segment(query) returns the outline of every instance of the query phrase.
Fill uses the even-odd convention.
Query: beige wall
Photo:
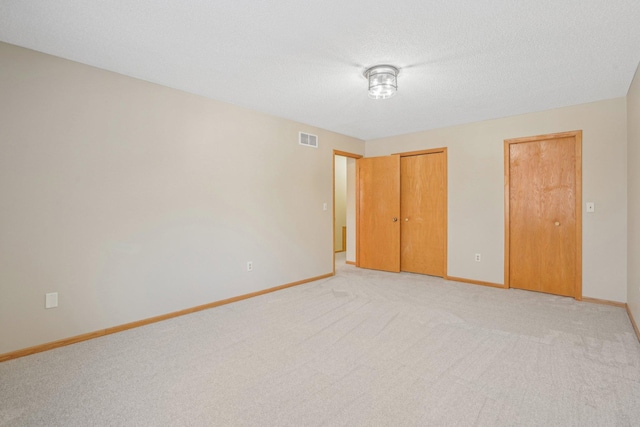
[[[627,301],[636,323],[640,325],[640,200],[640,67],[636,72],[627,96],[628,151],[627,163],[628,167],[628,269],[628,278]]]
[[[352,158],[347,158],[347,206],[346,210],[347,222],[347,242],[346,261],[355,263],[356,259],[356,177],[356,159]]]
[[[342,249],[342,227],[346,226],[347,218],[347,158],[343,156],[335,156],[335,229],[335,250],[338,251]]]
[[[333,149],[363,154],[363,141],[262,114],[6,44],[0,43],[0,336],[0,354],[22,348],[109,327],[332,272],[332,165]],[[319,135],[319,149],[298,145],[299,130]],[[59,308],[44,310],[45,292],[59,292]],[[254,262],[254,272],[246,272],[246,261]]]
[[[594,103],[416,133],[366,142],[366,157],[379,156],[393,153],[439,147],[448,147],[449,220],[448,261],[448,275],[502,284],[504,280],[504,188],[503,143],[504,139],[583,129],[583,202],[596,202],[596,213],[583,214],[583,296],[622,302],[626,301],[626,245],[627,181],[626,170],[626,98],[619,98]],[[482,263],[474,262],[474,253],[482,253]]]
[[[322,211],[322,203],[332,203],[332,149],[363,154],[365,145],[359,140],[5,44],[0,43],[0,308],[0,354],[331,272],[331,209]],[[640,172],[634,167],[640,163],[640,77],[636,74],[629,97],[366,142],[366,156],[447,146],[449,162],[449,275],[498,283],[503,282],[503,139],[578,129],[583,129],[583,200],[596,202],[596,213],[583,215],[583,295],[628,303],[637,321],[640,317],[640,266],[632,261],[640,257]],[[319,135],[319,149],[313,149],[296,144],[299,130]],[[56,291],[61,295],[58,309],[44,310],[44,293]],[[482,263],[473,262],[473,253],[483,253]],[[246,272],[246,261],[254,262],[254,272]]]

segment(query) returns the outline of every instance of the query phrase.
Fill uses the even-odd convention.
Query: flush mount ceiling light
[[[368,85],[369,97],[373,99],[386,99],[394,96],[397,90],[397,77],[399,73],[399,68],[389,65],[377,65],[366,70],[363,74],[368,81]]]

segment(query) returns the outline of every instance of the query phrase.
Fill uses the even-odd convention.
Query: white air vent
[[[318,138],[316,135],[308,134],[300,131],[299,136],[299,144],[302,145],[311,147],[316,148],[318,148]]]

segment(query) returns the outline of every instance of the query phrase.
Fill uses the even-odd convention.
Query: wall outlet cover
[[[45,307],[46,309],[58,307],[58,295],[57,291],[52,293],[46,293],[45,296]]]

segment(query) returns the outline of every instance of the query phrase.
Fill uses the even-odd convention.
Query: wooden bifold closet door
[[[365,158],[357,160],[357,182],[358,204],[357,212],[358,244],[357,265],[361,267],[395,272],[404,271],[444,277],[446,272],[446,148],[384,157]]]
[[[401,197],[400,201],[401,211],[401,263],[400,270],[405,271],[443,277],[445,273],[445,240],[446,220],[445,216],[444,157],[442,153],[435,153],[401,157]]]
[[[358,267],[395,272],[400,272],[400,224],[399,220],[400,176],[400,158],[396,156],[365,158],[356,160],[357,201],[356,212],[357,230],[356,263]]]

